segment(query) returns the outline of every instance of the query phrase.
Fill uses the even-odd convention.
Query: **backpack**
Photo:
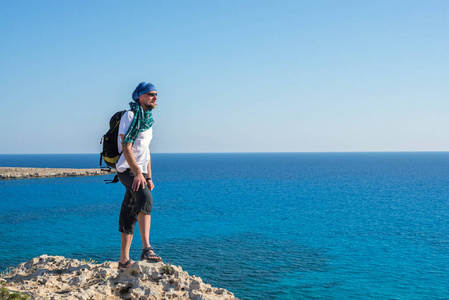
[[[119,125],[122,115],[128,110],[124,110],[115,113],[111,118],[109,122],[109,129],[103,136],[99,143],[103,145],[103,149],[100,155],[100,166],[102,170],[110,172],[112,168],[116,169],[116,164],[122,154],[118,150],[118,146],[117,144]],[[118,176],[115,176],[113,181],[106,183],[113,183],[118,182]],[[102,167],[102,161],[106,162],[106,167]]]

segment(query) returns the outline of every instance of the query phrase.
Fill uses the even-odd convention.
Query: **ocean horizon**
[[[449,299],[449,152],[421,152],[355,152],[187,153],[152,153],[152,168],[155,185],[150,242],[164,261],[180,266],[190,274],[198,276],[213,286],[226,288],[242,299]],[[121,184],[103,184],[114,175],[35,179],[0,180],[0,240],[0,271],[43,254],[65,256],[69,258],[119,261],[120,237],[118,230],[118,215],[125,190]],[[0,154],[0,167],[98,168],[100,155],[96,154]],[[139,259],[141,246],[139,234],[136,230],[130,257]]]

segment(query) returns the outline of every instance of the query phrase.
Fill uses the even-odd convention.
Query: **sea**
[[[152,154],[152,167],[155,186],[150,242],[164,262],[179,265],[190,274],[198,276],[213,286],[228,289],[241,299],[449,299],[449,152],[382,152],[378,153],[274,153]],[[43,254],[98,261],[119,261],[120,235],[118,231],[118,216],[125,189],[121,184],[105,184],[104,180],[112,179],[112,174],[102,176],[34,179],[0,180],[0,271]],[[99,166],[99,154],[42,154],[38,155],[0,155],[0,166],[22,167],[95,168]],[[140,258],[141,242],[137,229],[131,249],[131,257],[136,260]]]

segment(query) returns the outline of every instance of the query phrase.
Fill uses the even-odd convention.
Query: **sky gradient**
[[[329,152],[352,151],[449,151],[449,1],[344,1],[100,1],[0,1],[0,97],[2,145],[0,153],[95,153],[101,151],[100,138],[107,131],[109,118],[114,112],[128,108],[134,88],[142,81],[152,82],[158,89],[158,107],[154,112],[154,137],[151,147],[152,152]]]

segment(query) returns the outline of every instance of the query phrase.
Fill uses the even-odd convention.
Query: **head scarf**
[[[151,91],[157,91],[153,84],[149,83],[141,82],[136,88],[132,95],[134,102],[129,102],[130,110],[134,111],[134,117],[130,126],[121,144],[134,143],[139,133],[148,129],[151,128],[154,122],[151,110],[144,111],[139,102],[138,101],[140,95],[147,93]]]
[[[132,95],[132,99],[136,102],[138,102],[140,96],[151,91],[157,91],[156,87],[151,83],[141,82],[136,88],[133,93]]]

